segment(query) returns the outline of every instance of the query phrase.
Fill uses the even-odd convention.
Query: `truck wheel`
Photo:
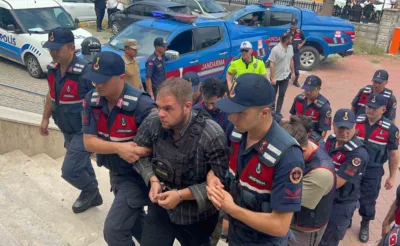
[[[312,70],[318,66],[320,62],[320,55],[318,51],[313,47],[309,46],[305,46],[307,47],[303,47],[300,51],[300,68],[301,70],[310,71]]]
[[[119,33],[120,31],[120,26],[118,22],[114,21],[113,21],[111,26],[113,34],[115,35]]]
[[[35,56],[31,54],[28,54],[25,59],[25,63],[28,71],[31,76],[35,78],[43,78],[44,76],[44,74],[41,68],[40,64]]]

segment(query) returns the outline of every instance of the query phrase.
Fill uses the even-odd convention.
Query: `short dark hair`
[[[157,96],[161,93],[169,93],[174,96],[175,96],[178,101],[183,105],[187,102],[192,102],[193,98],[193,92],[191,84],[189,83],[185,80],[181,78],[176,77],[172,77],[165,80],[159,87],[157,91]]]
[[[311,128],[309,122],[311,123],[311,119],[305,116],[301,115],[298,115],[290,117],[290,121],[282,122],[281,127],[287,131],[291,136],[295,138],[300,145],[302,147],[303,147],[307,146],[308,142],[308,133],[307,128]]]
[[[224,95],[228,90],[226,84],[221,81],[220,79],[216,78],[208,78],[210,79],[206,79],[202,84],[201,89],[200,89],[203,95],[203,96],[207,98],[214,97],[222,98]]]
[[[287,32],[283,33],[283,34],[281,38],[281,41],[282,43],[286,41],[292,37],[292,34],[290,32]]]

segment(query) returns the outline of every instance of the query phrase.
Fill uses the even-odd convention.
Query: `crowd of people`
[[[134,246],[133,237],[144,246],[171,246],[176,239],[184,246],[217,245],[222,233],[230,245],[338,245],[345,235],[358,204],[362,219],[359,236],[361,242],[369,241],[369,222],[375,219],[375,208],[384,171],[384,163],[388,161],[390,174],[385,183],[386,190],[393,188],[399,159],[398,148],[400,133],[395,124],[397,100],[388,87],[389,75],[386,70],[378,70],[374,73],[371,84],[360,89],[349,108],[337,109],[334,114],[327,98],[321,94],[322,79],[314,75],[308,76],[301,87],[304,91],[293,99],[289,117],[283,118],[281,111],[289,81],[298,82],[298,73],[295,68],[295,54],[304,42],[301,31],[296,28],[297,21],[292,20],[292,29],[282,35],[281,42],[273,48],[269,57],[270,71],[269,77],[263,60],[252,55],[252,44],[245,40],[241,45],[241,56],[234,59],[229,65],[226,83],[217,78],[207,78],[203,82],[197,73],[189,72],[177,77],[166,78],[165,55],[168,45],[163,38],[154,39],[155,52],[146,61],[146,81],[142,84],[136,57],[139,44],[133,39],[125,40],[124,56],[101,50],[100,43],[93,38],[86,40],[82,48],[84,60],[75,55],[74,36],[69,29],[57,28],[50,31],[48,41],[44,43],[53,58],[48,75],[49,90],[40,128],[41,136],[49,135],[48,126],[51,116],[64,135],[67,152],[62,168],[62,178],[82,192],[72,206],[73,212],[80,213],[103,203],[94,171],[90,161],[90,153],[96,153],[97,165],[109,169],[111,189],[115,197],[104,224],[104,238],[109,246]],[[398,245],[399,226],[391,227],[392,222],[400,223],[400,185],[397,195],[382,225],[382,239],[379,245]],[[333,134],[327,135],[333,125]]]

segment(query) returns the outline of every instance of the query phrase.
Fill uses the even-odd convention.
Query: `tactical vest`
[[[321,117],[320,112],[321,108],[327,103],[329,103],[329,102],[323,95],[319,94],[319,96],[314,101],[311,106],[306,109],[308,110],[304,110],[304,103],[305,105],[307,99],[306,98],[304,94],[300,94],[296,97],[295,102],[295,106],[296,114],[298,115],[302,115],[309,116],[311,119],[313,123],[313,131],[318,132],[316,133],[321,134],[321,132],[319,126],[319,121]]]
[[[384,117],[379,121],[378,126],[374,130],[368,138],[365,131],[366,127],[365,124],[369,124],[366,115],[362,114],[357,117],[356,122],[356,132],[357,136],[360,140],[364,142],[364,144],[367,148],[369,155],[369,162],[367,166],[375,167],[379,166],[383,166],[383,164],[387,161],[388,157],[387,144],[389,140],[389,130],[391,126],[392,122]]]
[[[305,176],[312,171],[318,168],[323,168],[331,171],[334,177],[334,182],[331,189],[329,193],[322,197],[315,209],[309,209],[305,207],[301,206],[301,211],[295,213],[294,216],[293,224],[302,229],[307,230],[315,230],[320,228],[324,226],[329,220],[335,196],[336,192],[336,180],[335,169],[332,160],[322,149],[318,148],[313,155],[310,160],[306,162],[305,167]]]
[[[84,61],[76,60],[72,65],[71,63],[65,74],[65,81],[58,96],[55,78],[59,65],[53,62],[48,65],[48,73],[47,77],[52,104],[52,116],[56,124],[63,133],[72,134],[80,132],[82,127],[81,115],[83,98],[79,96],[79,81],[86,64]]]
[[[127,84],[126,85],[124,96],[119,99],[116,106],[120,109],[116,115],[114,120],[110,126],[109,123],[109,119],[100,106],[100,102],[101,98],[96,90],[91,91],[90,106],[92,109],[96,123],[98,133],[98,137],[106,141],[115,142],[125,142],[132,141],[133,137],[136,135],[138,127],[136,123],[135,111],[137,107],[140,97],[143,93],[142,91]],[[132,165],[121,158],[116,154],[97,154],[97,164],[100,166],[104,166],[112,172],[116,174],[125,174],[134,172]]]
[[[270,195],[272,190],[275,166],[286,151],[292,146],[298,146],[296,140],[292,137],[275,122],[273,120],[273,124],[270,129],[264,144],[262,144],[258,151],[258,154],[253,156],[240,173],[238,173],[237,166],[239,154],[240,144],[242,140],[242,134],[238,132],[234,129],[229,137],[231,142],[232,149],[229,162],[229,176],[227,181],[230,183],[230,191],[235,202],[239,206],[255,212],[271,213],[270,202]],[[230,225],[233,227],[236,234],[244,231],[249,240],[253,242],[262,243],[269,242],[276,237],[271,236],[255,230],[240,221],[230,217]]]
[[[296,29],[296,30],[293,34],[291,30],[292,29],[288,29],[287,32],[290,32],[292,34],[293,38],[293,45],[295,53],[297,50],[298,52],[297,45],[300,44],[302,42],[301,35],[301,31],[300,29]]]
[[[204,128],[206,125],[206,120],[210,118],[207,113],[202,110],[198,110],[198,113],[194,116],[182,137],[177,143],[172,138],[170,130],[164,129],[160,126],[160,132],[158,138],[153,144],[153,157],[152,159],[153,169],[159,180],[165,184],[169,189],[179,189],[186,188],[192,185],[201,183],[205,181],[205,177],[199,177],[195,170],[196,170],[195,161],[195,150],[199,143],[200,138]]]
[[[369,85],[365,87],[360,95],[359,94],[358,107],[357,114],[364,114],[365,112],[366,103],[367,103],[369,95],[373,93],[373,89],[372,85]],[[386,106],[388,106],[391,97],[393,92],[392,91],[392,90],[385,88],[383,92],[383,95],[386,99]],[[363,110],[359,111],[362,107]]]

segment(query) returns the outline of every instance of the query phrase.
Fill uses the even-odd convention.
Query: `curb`
[[[78,27],[82,28],[92,26],[96,26],[96,21],[88,21],[84,22],[80,22],[78,25]],[[104,26],[108,25],[108,20],[103,20],[102,23],[103,27]]]

